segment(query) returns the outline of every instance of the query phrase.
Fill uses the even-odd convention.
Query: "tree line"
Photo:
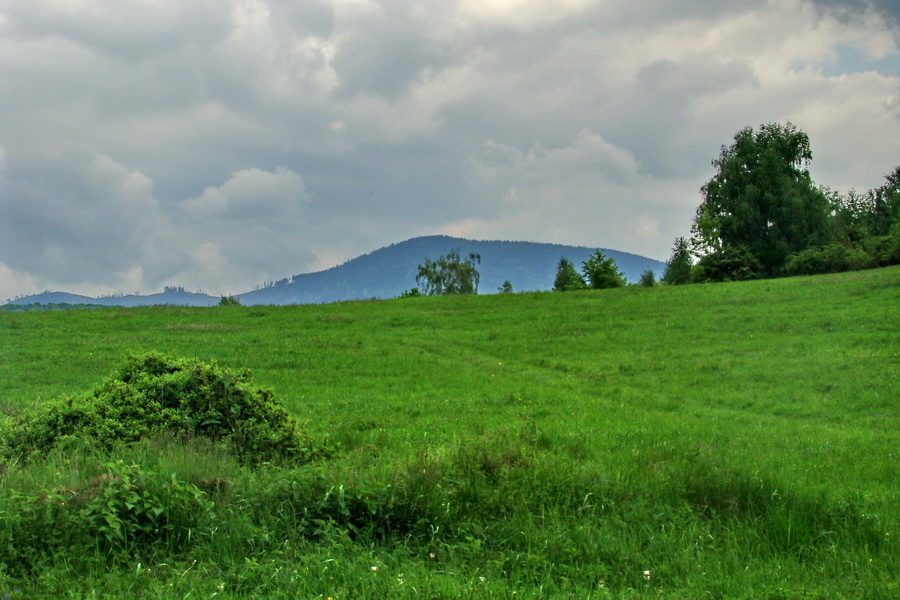
[[[448,255],[433,259],[428,259],[418,267],[418,273],[416,277],[416,287],[404,292],[400,297],[465,294],[477,294],[480,276],[476,265],[480,264],[481,256],[472,252],[465,258],[461,256],[459,250],[452,250]],[[570,291],[582,289],[601,289],[625,286],[627,282],[625,276],[617,267],[614,259],[605,256],[601,250],[597,250],[583,263],[581,272],[576,271],[574,265],[565,257],[561,258],[553,289],[557,291]],[[646,271],[641,279],[641,285],[655,285],[654,272]],[[511,282],[506,280],[498,289],[498,293],[513,293]]]
[[[845,195],[814,183],[808,169],[813,156],[808,135],[789,122],[784,125],[773,123],[741,129],[712,163],[718,172],[701,187],[702,202],[695,212],[690,237],[677,237],[660,283],[671,285],[705,282],[731,281],[848,271],[900,264],[900,165],[886,176],[884,184],[863,194],[852,190]],[[403,295],[477,294],[479,254],[462,258],[458,250],[419,266],[416,287]],[[628,285],[613,259],[596,250],[579,270],[565,256],[559,261],[553,291],[614,288]],[[637,285],[650,287],[657,284],[654,272],[645,270]],[[512,292],[508,281],[498,291]]]
[[[695,214],[689,239],[677,237],[663,279],[663,283],[678,284],[697,282],[742,280],[846,271],[900,264],[900,165],[887,175],[883,185],[862,194],[852,191],[844,195],[825,187],[814,185],[808,170],[813,155],[808,136],[791,123],[783,125],[771,123],[760,126],[758,130],[748,127],[738,131],[731,146],[723,146],[719,157],[712,162],[718,171],[701,189],[702,201]]]

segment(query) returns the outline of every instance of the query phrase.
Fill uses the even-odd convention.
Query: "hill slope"
[[[103,382],[127,351],[152,351],[216,362],[232,374],[245,368],[315,435],[335,440],[335,453],[310,468],[286,465],[239,466],[216,446],[163,438],[102,454],[75,443],[41,463],[0,465],[0,589],[22,589],[22,597],[106,596],[143,598],[218,597],[511,598],[681,599],[686,598],[899,598],[900,561],[900,388],[896,308],[900,302],[900,267],[834,275],[745,282],[559,293],[499,294],[282,307],[176,308],[0,315],[0,348],[0,422]],[[158,530],[141,530],[123,543],[108,541],[105,516],[128,527],[142,526],[157,509],[163,510]],[[100,495],[97,480],[116,472]]]
[[[344,300],[395,297],[414,286],[418,267],[428,258],[435,259],[457,248],[463,256],[473,252],[480,255],[481,293],[493,293],[508,279],[515,291],[534,291],[551,289],[559,260],[564,255],[578,267],[596,248],[540,243],[504,241],[476,241],[445,236],[427,236],[408,240],[353,259],[339,266],[320,272],[295,276],[268,287],[238,296],[244,305],[324,303]],[[605,254],[614,259],[629,281],[637,281],[644,270],[653,270],[659,277],[666,266],[662,262],[636,255],[603,248]]]

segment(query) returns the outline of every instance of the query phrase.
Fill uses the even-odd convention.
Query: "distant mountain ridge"
[[[435,259],[456,249],[464,256],[474,252],[481,255],[479,293],[494,293],[508,279],[516,291],[551,290],[560,258],[564,256],[579,267],[597,248],[544,243],[507,241],[480,241],[437,235],[415,238],[379,249],[323,271],[297,275],[236,296],[243,305],[276,305],[321,303],[374,298],[393,298],[414,287],[419,265],[429,258]],[[163,293],[93,298],[60,292],[47,292],[13,300],[13,304],[96,304],[128,307],[154,305],[211,306],[219,302],[220,297],[186,291],[182,288],[167,288]],[[604,253],[615,260],[618,267],[630,282],[636,282],[644,271],[651,270],[661,277],[665,266],[663,262],[630,253],[600,248]]]

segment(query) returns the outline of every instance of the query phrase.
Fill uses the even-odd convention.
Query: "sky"
[[[843,192],[876,188],[900,162],[900,1],[883,0],[266,0],[0,0],[0,300],[53,289],[89,295],[159,291],[166,285],[214,294],[239,293],[291,275],[321,270],[392,243],[423,235],[442,234],[478,239],[520,240],[612,248],[666,261],[676,237],[688,235],[703,184],[715,173],[711,162],[743,127],[790,121],[809,135],[814,156],[809,169],[815,182]]]

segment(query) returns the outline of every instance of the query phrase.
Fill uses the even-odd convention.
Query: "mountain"
[[[565,256],[578,268],[597,248],[543,243],[504,241],[479,241],[443,236],[428,236],[415,238],[385,247],[324,271],[297,275],[236,296],[243,305],[271,304],[275,305],[321,303],[372,298],[393,298],[414,287],[419,265],[429,258],[436,259],[455,249],[464,257],[473,252],[482,256],[478,269],[481,276],[479,289],[481,293],[494,293],[508,279],[516,291],[551,290],[560,258]],[[194,306],[211,306],[218,303],[220,297],[188,292],[181,288],[167,288],[161,293],[143,296],[134,295],[92,298],[59,292],[48,292],[14,300],[13,304],[97,304],[128,307],[160,304]],[[612,258],[630,282],[636,282],[644,271],[649,269],[661,277],[666,263],[637,255],[609,249],[601,249],[607,256]]]
[[[552,288],[560,258],[565,256],[578,268],[597,248],[541,243],[501,241],[479,241],[443,236],[426,236],[412,239],[380,249],[324,271],[294,276],[260,289],[237,296],[243,305],[323,303],[354,299],[393,298],[415,286],[418,267],[428,258],[435,259],[457,248],[462,256],[474,253],[481,255],[479,292],[494,293],[508,279],[516,291],[547,290]],[[601,249],[607,256],[614,259],[629,281],[636,282],[644,271],[650,269],[661,277],[666,263],[636,255],[609,249]]]
[[[167,287],[163,292],[147,295],[119,295],[94,298],[62,292],[46,292],[17,299],[10,302],[10,304],[24,305],[31,304],[63,304],[78,305],[87,304],[107,306],[130,307],[160,305],[195,306],[212,306],[218,304],[220,298],[211,296],[201,293],[189,292],[179,287],[175,288]]]

